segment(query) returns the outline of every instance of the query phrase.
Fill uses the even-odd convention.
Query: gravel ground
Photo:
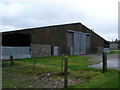
[[[119,60],[119,55],[117,54],[108,54],[107,57],[107,66],[108,68],[117,69],[119,71],[120,71],[119,64],[120,66],[120,62],[118,62]],[[102,64],[103,66],[102,61],[102,54],[97,54],[95,55],[87,55],[85,56],[93,57],[93,59],[89,59],[92,61],[96,63],[99,63],[97,64],[96,64],[88,66],[89,67],[91,67],[102,68]]]
[[[56,74],[48,72],[49,73],[38,74],[34,74],[35,79],[34,80],[35,80],[34,84],[31,85],[31,83],[27,85],[31,86],[29,87],[42,88],[64,88],[64,78],[60,79],[51,78],[51,76],[55,75],[56,77],[56,75],[61,76],[58,74]],[[84,81],[90,79],[90,78],[85,76],[85,77],[80,76],[76,76],[76,77],[69,78],[68,81],[68,85],[75,85],[76,84]],[[33,82],[33,80],[31,81]]]
[[[31,73],[32,77],[24,78],[20,80],[15,82],[14,80],[12,83],[9,83],[3,84],[3,88],[4,87],[8,88],[6,87],[19,88],[64,88],[64,76],[60,76],[62,75],[59,73],[46,72],[42,73]],[[69,77],[69,74],[68,77],[68,85],[74,85],[78,83],[82,82],[86,80],[89,80],[90,78],[91,77],[83,76],[77,76]],[[51,76],[55,76],[60,78],[54,78]]]
[[[93,59],[88,59],[96,63],[98,63],[102,62],[102,54],[89,54],[84,56],[93,57]],[[107,60],[117,58],[117,60],[119,55],[117,54],[108,54],[107,56]]]

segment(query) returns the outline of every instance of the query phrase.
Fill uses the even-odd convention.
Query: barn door
[[[80,45],[81,43],[80,47],[81,45],[80,50],[80,54],[86,54],[86,34],[81,34],[81,41]]]
[[[79,54],[86,54],[86,34],[80,33],[78,32],[74,32],[74,55]]]
[[[80,54],[80,49],[81,45],[80,47],[81,39],[80,34],[75,32],[74,35],[74,55],[79,54]]]

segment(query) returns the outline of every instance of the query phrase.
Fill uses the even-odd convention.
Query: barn
[[[49,26],[41,27],[31,28],[20,30],[16,30],[7,32],[3,32],[0,34],[0,38],[2,38],[1,49],[2,56],[0,57],[3,59],[10,59],[8,58],[12,55],[14,58],[15,59],[26,58],[37,57],[48,56],[63,55],[61,54],[74,55],[85,54],[89,53],[102,52],[104,48],[109,48],[109,44],[108,41],[107,41],[97,34],[92,30],[88,28],[84,25],[80,23],[69,23],[71,24],[66,24]]]

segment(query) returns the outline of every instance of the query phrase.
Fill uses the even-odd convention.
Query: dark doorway
[[[8,32],[7,34],[3,34],[2,39],[2,46],[30,46],[31,40],[31,35],[27,34],[11,33],[9,34]]]

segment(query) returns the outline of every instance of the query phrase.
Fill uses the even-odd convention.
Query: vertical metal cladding
[[[74,54],[77,55],[75,54],[80,54],[81,41],[81,38],[80,33],[76,33],[75,31],[74,36]]]
[[[73,30],[68,30],[67,35],[67,46],[69,47],[69,51],[70,53],[68,54],[75,54],[73,55],[81,54],[85,54],[90,51],[86,51],[89,50],[90,46],[90,37],[91,36],[87,33],[78,32]],[[89,42],[86,41],[88,41],[89,39]],[[89,37],[87,36],[89,35]],[[87,45],[88,43],[89,45]]]
[[[86,34],[78,32],[74,32],[74,52],[75,56],[77,54],[86,54]]]
[[[86,34],[82,34],[81,32],[80,37],[81,37],[80,46],[80,54],[86,54]]]
[[[27,58],[31,58],[30,51],[29,52],[30,48],[31,47],[12,47],[8,46],[10,47],[4,47],[0,48],[2,49],[2,57],[0,58],[5,59],[10,59],[10,56],[13,56],[13,59],[20,59]]]

